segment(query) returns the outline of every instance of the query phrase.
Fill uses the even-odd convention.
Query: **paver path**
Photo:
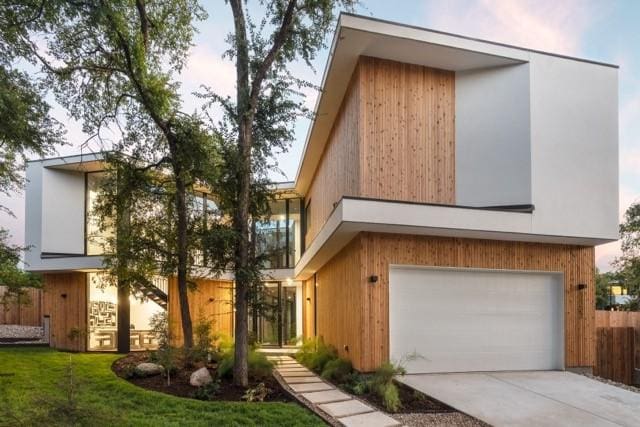
[[[314,373],[305,368],[292,358],[288,356],[268,356],[268,359],[276,363],[276,370],[293,392],[300,397],[311,403],[314,408],[321,410],[344,426],[349,427],[387,427],[401,425],[398,421],[343,392],[337,389],[332,385],[324,381]]]

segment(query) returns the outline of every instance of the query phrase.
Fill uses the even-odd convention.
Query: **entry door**
[[[564,363],[563,287],[561,274],[484,270],[440,269],[391,266],[390,271],[389,302],[390,356],[394,360],[404,360],[409,373],[418,373],[563,369]]]
[[[279,346],[296,345],[298,308],[297,287],[295,284],[290,285],[280,282],[266,282],[263,286],[259,300],[260,306],[255,308],[252,318],[253,329],[256,334],[256,338],[261,344],[269,346]]]

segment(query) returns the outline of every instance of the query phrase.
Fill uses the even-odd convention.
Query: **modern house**
[[[274,320],[252,319],[262,342],[279,345],[295,342],[296,335],[322,337],[360,370],[371,371],[384,361],[406,359],[409,373],[511,370],[590,369],[595,363],[594,246],[618,239],[618,70],[616,66],[505,45],[343,13],[335,33],[316,108],[295,182],[279,189],[283,198],[266,228],[286,247],[284,259],[273,260],[272,281],[265,289],[282,308],[270,338],[259,325]],[[30,162],[27,193],[27,244],[33,246],[27,261],[31,270],[45,272],[53,346],[87,351],[112,346],[118,298],[102,296],[91,279],[101,267],[100,256],[92,253],[90,216],[85,218],[86,206],[92,202],[93,173],[101,169],[99,158],[77,157]],[[192,310],[218,316],[219,328],[231,330],[232,278],[206,281],[191,300]],[[172,320],[178,319],[172,278],[160,285]],[[131,302],[131,318],[159,309],[151,299],[145,304]],[[140,331],[137,346],[147,345],[145,314],[131,324],[132,331]],[[86,339],[68,340],[70,329],[87,330]]]

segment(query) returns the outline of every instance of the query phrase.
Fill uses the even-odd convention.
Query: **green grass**
[[[116,376],[110,369],[111,365],[119,356],[111,354],[71,354],[44,348],[0,348],[0,426],[17,425],[67,425],[72,424],[97,426],[108,425],[127,426],[170,426],[251,425],[305,426],[324,425],[317,417],[305,409],[293,403],[204,402],[176,397],[142,389]],[[65,387],[61,387],[70,358],[79,386],[77,399],[80,417],[71,418],[76,422],[62,421],[53,412],[57,407],[56,403],[66,398]]]

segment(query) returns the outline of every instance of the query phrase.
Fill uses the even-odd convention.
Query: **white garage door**
[[[564,369],[562,274],[486,270],[438,269],[397,266],[391,266],[389,291],[390,353],[392,360],[398,361],[412,354],[416,357],[405,363],[409,373]]]

